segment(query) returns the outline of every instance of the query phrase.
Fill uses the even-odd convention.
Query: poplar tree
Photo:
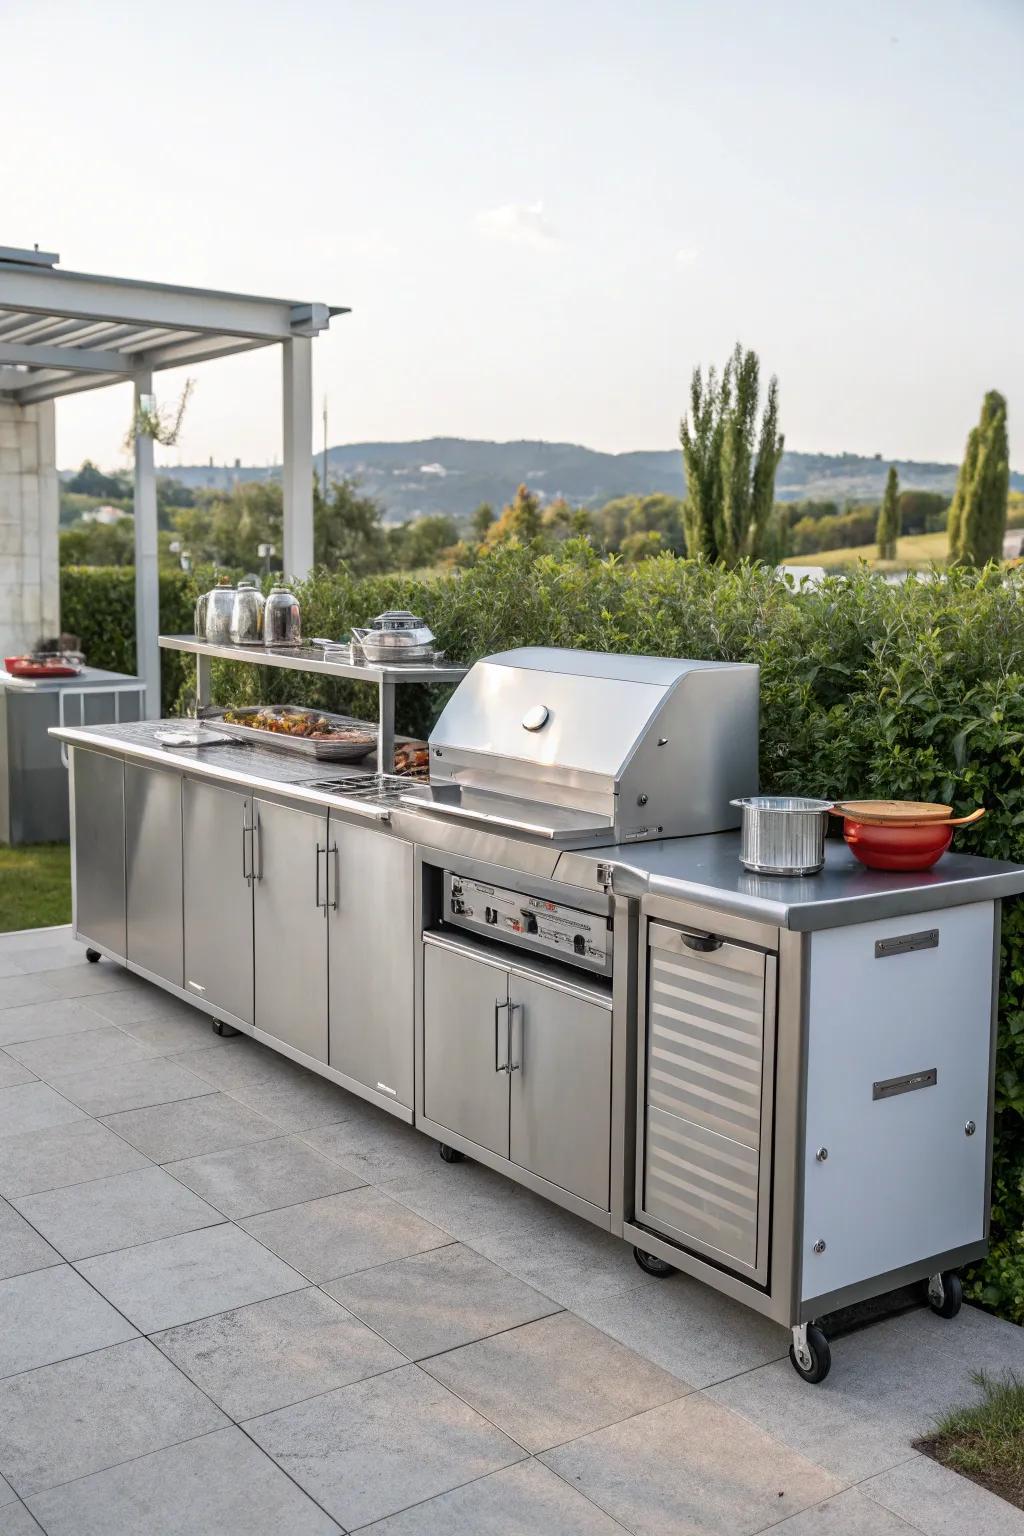
[[[982,566],[1001,557],[1006,524],[1009,483],[1009,460],[1006,399],[994,389],[985,394],[978,425],[970,431],[948,519],[949,563],[968,566]]]
[[[704,379],[699,366],[692,375],[689,413],[680,424],[680,439],[686,476],[687,500],[684,514],[688,555],[733,565],[746,556],[758,556],[770,538],[776,472],[783,448],[784,437],[778,432],[778,384],[774,375],[769,383],[759,426],[759,360],[755,352],[743,349],[738,342],[720,377],[712,366]]]
[[[876,529],[876,536],[879,560],[892,560],[896,558],[898,537],[900,533],[899,488],[898,475],[895,466],[890,466],[888,473],[883,500],[880,507]]]

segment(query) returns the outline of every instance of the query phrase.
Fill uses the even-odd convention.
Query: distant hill
[[[462,518],[485,500],[499,510],[523,481],[547,500],[562,496],[575,505],[598,506],[619,495],[662,493],[681,496],[685,491],[681,456],[678,450],[605,453],[572,444],[537,441],[492,442],[454,438],[433,438],[420,441],[339,445],[328,450],[328,474],[333,478],[352,476],[383,504],[389,521],[402,521],[425,513],[446,512]],[[785,452],[777,475],[776,494],[780,500],[824,499],[838,501],[880,499],[889,463],[896,462],[902,488],[953,493],[957,465],[871,458],[852,454],[829,455]],[[210,465],[166,469],[161,472],[191,487],[229,488],[235,482],[279,478],[280,468]],[[1024,474],[1011,475],[1012,489],[1024,490]]]

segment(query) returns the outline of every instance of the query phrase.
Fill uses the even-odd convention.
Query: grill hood
[[[757,791],[758,668],[752,665],[597,653],[571,649],[523,648],[488,657],[475,664],[451,697],[430,737],[430,790],[409,795],[421,806],[576,846],[717,831],[738,825],[730,799]]]

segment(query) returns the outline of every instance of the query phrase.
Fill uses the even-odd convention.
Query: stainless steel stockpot
[[[825,835],[833,802],[798,796],[765,796],[735,798],[729,803],[742,809],[740,862],[750,871],[765,874],[795,876],[815,873],[823,867]]]

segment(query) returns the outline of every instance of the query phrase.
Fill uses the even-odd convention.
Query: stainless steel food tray
[[[331,726],[344,727],[359,726],[366,734],[361,740],[330,742],[290,736],[260,728],[224,722],[225,708],[213,706],[202,711],[201,721],[238,739],[323,761],[357,761],[370,755],[376,748],[376,729],[373,725],[356,719],[298,706],[231,706],[231,713],[252,716],[271,710],[279,716],[296,716],[323,719]]]

